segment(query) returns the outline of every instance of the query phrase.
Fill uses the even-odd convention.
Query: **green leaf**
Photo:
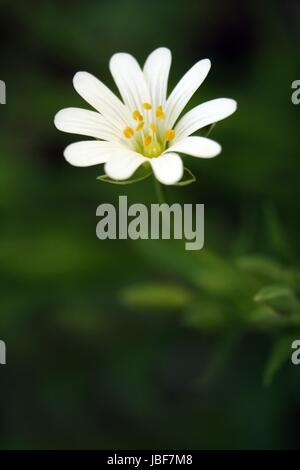
[[[189,304],[192,298],[192,293],[184,287],[176,284],[167,283],[163,284],[159,283],[142,283],[129,286],[122,290],[120,296],[122,302],[129,307],[147,309],[162,309],[166,310],[183,307]]]
[[[245,270],[253,274],[261,276],[272,280],[276,282],[283,282],[287,283],[292,282],[293,278],[293,274],[288,271],[281,266],[274,260],[265,256],[261,255],[253,255],[251,256],[245,256],[238,258],[237,262],[237,266],[241,269]]]
[[[254,301],[258,303],[263,303],[268,305],[276,309],[284,312],[288,312],[294,310],[298,307],[298,301],[294,292],[289,287],[277,285],[271,285],[262,288],[254,297]]]
[[[283,337],[277,340],[274,344],[269,357],[266,364],[263,375],[263,381],[266,386],[270,385],[275,375],[279,370],[287,359],[291,356],[292,351],[291,350],[291,346],[296,336],[286,336],[288,337]]]
[[[148,240],[148,243],[137,244],[136,247],[157,270],[158,266],[163,272],[171,272],[176,273],[195,285],[214,296],[223,295],[233,298],[239,288],[242,287],[246,289],[248,298],[249,298],[249,288],[247,276],[242,276],[234,266],[227,260],[207,249],[199,251],[188,251],[184,249],[184,245],[182,240],[168,240],[168,249],[166,249],[166,240]],[[256,286],[253,292],[255,292],[259,286]]]
[[[188,168],[184,168],[184,173],[183,177],[179,182],[174,185],[176,186],[186,186],[196,181],[196,177],[193,174]]]
[[[255,328],[262,329],[270,328],[279,327],[285,326],[287,323],[286,318],[281,315],[272,308],[270,306],[262,304],[249,313],[247,317],[247,322],[250,326],[254,326]]]
[[[152,170],[149,164],[147,163],[142,164],[131,177],[125,180],[117,180],[113,179],[106,175],[105,174],[97,177],[97,180],[113,184],[122,185],[132,184],[143,180],[147,178],[152,174]]]

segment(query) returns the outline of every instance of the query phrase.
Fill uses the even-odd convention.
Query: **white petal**
[[[166,126],[171,129],[178,118],[180,114],[192,96],[202,83],[205,79],[211,67],[211,63],[209,59],[203,59],[195,64],[182,78],[176,86],[170,95],[167,101],[166,108],[167,121]]]
[[[101,164],[106,162],[112,153],[120,150],[119,145],[114,143],[103,141],[95,141],[82,141],[71,144],[67,147],[64,152],[64,156],[68,163],[75,166],[80,167],[86,167]]]
[[[125,103],[130,109],[132,111],[136,109],[141,109],[142,103],[150,101],[150,96],[148,86],[144,75],[139,65],[134,57],[126,53],[118,53],[113,55],[110,61],[110,70],[122,97]]]
[[[123,129],[128,123],[130,118],[130,114],[128,110],[118,97],[107,87],[102,82],[92,75],[87,72],[77,72],[73,79],[74,88],[88,103],[98,111],[117,128],[121,127]]]
[[[151,103],[154,109],[161,104],[165,109],[165,104],[167,91],[167,87],[169,74],[171,63],[171,54],[170,50],[164,47],[162,47],[153,51],[148,57],[145,63],[143,70],[149,87],[151,98]]]
[[[175,128],[176,134],[174,143],[192,134],[198,130],[206,126],[219,121],[231,115],[237,109],[237,104],[234,100],[225,98],[220,98],[203,103],[194,108],[183,116],[177,124]]]
[[[113,179],[118,180],[123,180],[127,179],[134,174],[134,173],[141,164],[149,160],[141,155],[135,152],[126,150],[122,151],[123,150],[114,152],[110,157],[105,165],[105,173]]]
[[[183,164],[180,156],[175,153],[166,153],[159,157],[150,159],[150,161],[155,177],[162,183],[166,185],[171,185],[176,183],[182,178],[183,174]]]
[[[187,154],[195,157],[210,158],[214,157],[221,152],[221,146],[216,142],[210,139],[203,137],[195,136],[187,137],[170,146],[164,153],[173,152],[177,152]]]
[[[60,130],[65,132],[83,135],[105,140],[120,142],[122,139],[120,131],[120,134],[97,112],[76,108],[66,108],[57,113],[54,120],[55,126]]]

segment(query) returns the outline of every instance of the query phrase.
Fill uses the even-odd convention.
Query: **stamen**
[[[148,137],[147,135],[144,139],[144,145],[146,146],[150,145],[152,141],[152,137],[148,135]]]
[[[157,128],[155,124],[153,122],[150,124],[150,128],[153,132],[154,133],[158,132],[157,131]]]
[[[157,118],[162,120],[165,119],[165,114],[161,105],[159,105],[156,110],[156,116]]]
[[[171,129],[170,129],[166,131],[165,136],[166,141],[172,141],[174,139],[175,135],[175,130]]]
[[[142,121],[143,119],[143,117],[141,113],[136,109],[133,113],[132,116],[134,120],[138,121]]]
[[[137,133],[138,132],[142,130],[144,125],[144,121],[143,121],[139,124],[138,125],[136,128]]]
[[[134,133],[134,131],[131,127],[127,126],[129,127],[126,127],[123,131],[124,136],[129,139],[133,137]]]
[[[143,108],[147,110],[151,110],[152,109],[152,105],[149,103],[148,102],[144,102],[143,104]]]

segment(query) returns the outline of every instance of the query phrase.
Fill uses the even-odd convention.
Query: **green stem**
[[[214,128],[216,124],[217,123],[214,123],[210,125],[205,136],[206,137],[208,137]]]
[[[165,202],[165,200],[163,192],[162,186],[159,181],[158,181],[154,175],[153,174],[154,180],[155,190],[157,199],[160,204],[166,203]]]

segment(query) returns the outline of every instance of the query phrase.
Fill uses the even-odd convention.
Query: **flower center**
[[[162,154],[169,142],[175,138],[175,129],[165,129],[164,123],[165,117],[165,113],[161,104],[154,110],[150,103],[144,102],[141,107],[142,112],[137,109],[133,111],[132,116],[136,124],[135,128],[128,126],[124,128],[123,133],[126,139],[130,140],[132,145],[133,150],[134,150],[149,158],[155,158]]]
[[[162,145],[157,141],[155,142],[153,142],[146,146],[145,146],[143,155],[149,158],[154,158],[159,156],[162,152]]]

